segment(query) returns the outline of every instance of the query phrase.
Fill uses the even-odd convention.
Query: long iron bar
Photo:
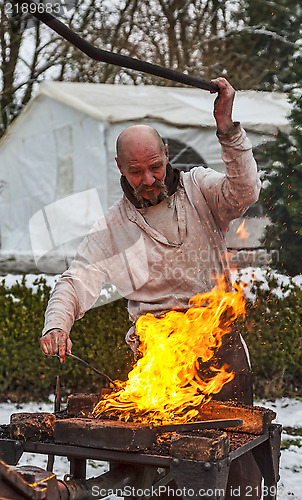
[[[214,92],[219,92],[218,86],[213,83],[163,67],[133,58],[112,52],[106,51],[95,47],[81,37],[50,13],[42,12],[38,12],[37,5],[33,0],[13,0],[14,3],[28,6],[28,12],[41,21],[91,58],[97,61],[103,62],[117,66],[135,70],[194,87]]]

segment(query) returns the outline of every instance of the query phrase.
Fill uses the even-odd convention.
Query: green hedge
[[[96,392],[107,384],[101,377],[74,360],[68,359],[62,366],[58,359],[43,355],[38,344],[44,320],[44,313],[49,296],[50,290],[43,278],[38,277],[35,283],[38,287],[37,291],[27,288],[24,276],[22,282],[9,288],[5,287],[4,280],[0,286],[0,392],[2,401],[8,399],[22,401],[30,399],[47,399],[49,394],[54,392],[56,376],[59,373],[64,396],[74,392],[89,391]],[[272,293],[275,283],[271,281],[269,291],[263,291],[257,286],[257,298],[254,304],[248,302],[246,318],[241,323],[240,327],[249,347],[254,374],[255,394],[259,397],[270,397],[295,394],[302,396],[302,335],[301,328],[302,290],[295,286],[285,299],[279,299]],[[125,379],[133,363],[132,353],[123,340],[130,325],[128,318],[125,299],[122,299],[87,312],[84,318],[76,322],[72,330],[73,353],[82,358],[112,378]]]
[[[68,358],[62,365],[57,358],[44,355],[40,349],[39,342],[44,321],[44,312],[48,301],[50,290],[43,278],[38,278],[35,283],[39,286],[37,293],[25,286],[25,276],[21,283],[6,289],[3,280],[0,289],[0,322],[1,326],[0,339],[0,392],[2,400],[8,399],[21,401],[31,399],[47,399],[49,394],[54,392],[56,375],[60,375],[63,394],[85,391],[96,392],[106,385],[106,380],[76,361]],[[124,337],[130,325],[128,318],[126,300],[121,300],[90,310],[83,319],[75,323],[72,331],[73,353],[89,363],[112,378],[125,379],[133,361],[131,352],[125,343]]]
[[[269,290],[262,290],[258,282],[254,288],[257,297],[254,303],[247,303],[245,320],[241,322],[241,331],[249,347],[253,371],[255,396],[261,397],[302,396],[302,290],[291,282],[291,289],[285,287],[282,291],[287,293],[283,298],[279,298],[273,292],[276,288],[276,281],[272,279],[268,282]]]

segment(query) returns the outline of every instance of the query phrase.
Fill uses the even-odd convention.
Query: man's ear
[[[169,161],[169,157],[168,144],[165,144],[165,154],[167,161],[168,163]]]
[[[115,160],[117,165],[119,169],[121,174],[124,175],[123,172],[123,170],[120,164],[118,157],[115,157]]]

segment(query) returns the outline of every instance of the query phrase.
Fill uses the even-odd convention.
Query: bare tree
[[[119,68],[93,61],[60,37],[49,28],[31,16],[27,15],[20,15],[20,11],[14,6],[9,14],[3,3],[0,8],[0,88],[1,92],[0,107],[0,135],[2,135],[10,123],[32,96],[36,85],[46,78],[58,80],[81,81],[109,83],[120,81],[132,82],[136,78]],[[134,25],[134,17],[137,10],[138,0],[116,1],[115,6],[113,1],[91,0],[78,0],[76,9],[69,11],[61,20],[91,43],[107,50],[135,55],[135,44],[130,39]]]
[[[131,41],[131,37],[134,26],[134,18],[137,10],[138,0],[112,1],[91,0],[89,7],[85,1],[80,1],[77,8],[68,22],[69,27],[78,33],[93,45],[107,51],[119,53],[123,53],[130,56],[135,56],[135,44]],[[116,83],[120,81],[130,82],[126,70],[122,70],[118,67],[102,63],[97,63],[89,58],[71,45],[67,45],[63,43],[65,46],[65,59],[62,64],[58,80],[64,80],[67,78],[72,81],[82,81],[98,83]]]
[[[208,42],[209,38],[225,31],[229,19],[228,8],[229,2],[217,0],[154,0],[150,2],[143,0],[127,0],[103,3],[101,9],[95,3],[93,16],[83,17],[82,5],[78,10],[73,19],[73,25],[77,25],[78,31],[94,45],[101,48],[152,62],[159,65],[197,76],[204,77],[210,74],[205,64],[206,54],[211,48]],[[108,83],[140,83],[167,84],[160,79],[149,75],[138,74],[133,71],[97,64],[70,46],[68,52],[69,57],[60,76],[60,80],[68,77],[75,81],[86,81]],[[85,20],[84,28],[81,19]],[[213,58],[212,53],[207,59]]]
[[[220,75],[225,75],[237,89],[278,88],[278,83],[287,82],[293,73],[289,60],[295,50],[301,19],[298,0],[280,0],[277,4],[270,0],[78,0],[76,8],[68,12],[62,21],[96,47],[144,60],[209,80]],[[3,4],[0,8],[0,82],[1,95],[0,110],[0,128],[1,134],[32,96],[36,84],[47,78],[62,80],[101,83],[168,84],[161,79],[103,63],[96,63],[41,23],[31,18],[29,30],[29,18],[19,15],[17,11],[9,16]]]
[[[207,80],[222,75],[226,76],[237,89],[279,89],[294,76],[293,66],[291,58],[297,50],[302,20],[302,13],[299,0],[281,0],[277,3],[270,0],[234,0],[230,1],[214,0],[155,0],[150,4],[141,0],[136,23],[143,50],[151,60],[172,68],[205,78]]]
[[[0,134],[2,135],[7,127],[22,108],[29,100],[33,93],[34,83],[41,81],[44,77],[45,73],[59,63],[59,58],[53,51],[60,37],[48,33],[37,20],[30,19],[30,17],[21,15],[16,9],[15,4],[10,4],[10,11],[7,10],[7,5],[3,4],[0,8],[0,88],[1,92],[0,105]],[[31,29],[26,29],[30,20]],[[44,54],[48,53],[48,57]]]
[[[294,53],[301,23],[301,14],[298,0],[280,0],[278,4],[270,0],[165,0],[139,1],[133,0],[117,1],[113,5],[110,1],[111,9],[103,1],[103,19],[91,17],[85,27],[85,34],[94,45],[145,60],[208,80],[221,75],[226,76],[237,89],[278,88],[293,74],[290,57]],[[168,84],[161,79],[109,66],[105,68],[90,61],[73,50],[69,66],[70,73],[74,80],[115,83],[135,83]],[[108,24],[108,19],[117,21]]]

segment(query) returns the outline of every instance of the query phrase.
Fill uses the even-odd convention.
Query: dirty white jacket
[[[225,233],[231,220],[240,217],[250,205],[257,201],[260,188],[256,164],[252,154],[251,143],[238,123],[233,132],[225,136],[217,134],[222,148],[222,158],[226,167],[226,173],[222,174],[208,168],[200,167],[194,168],[187,173],[181,173],[180,181],[172,203],[174,207],[178,226],[178,242],[171,243],[156,229],[148,224],[142,213],[134,207],[125,196],[108,210],[104,217],[97,222],[79,247],[75,258],[67,271],[63,273],[56,285],[49,302],[45,316],[45,324],[42,334],[56,327],[69,332],[75,320],[79,319],[94,305],[105,283],[110,283],[116,286],[121,295],[128,299],[129,318],[134,322],[143,314],[150,312],[157,315],[173,308],[187,308],[189,299],[196,294],[208,291],[215,285],[217,275],[228,274],[225,256]],[[166,211],[166,200],[162,204]],[[158,204],[155,209],[160,213]]]

